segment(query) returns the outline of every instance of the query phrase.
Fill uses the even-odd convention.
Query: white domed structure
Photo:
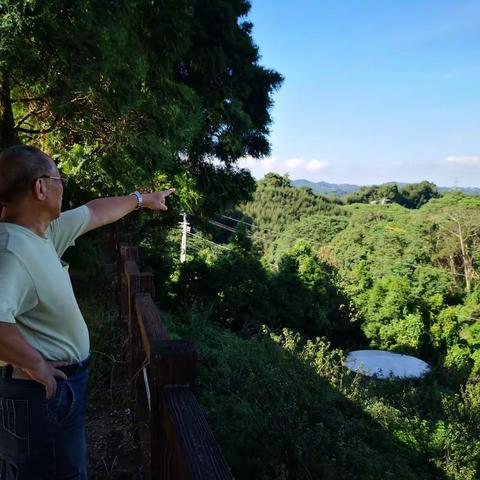
[[[422,378],[429,370],[429,365],[416,357],[379,350],[358,350],[350,353],[347,358],[346,366],[353,371],[365,375],[383,379],[391,377],[400,378]]]

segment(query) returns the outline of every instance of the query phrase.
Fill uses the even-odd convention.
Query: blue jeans
[[[87,370],[66,380],[57,379],[57,388],[55,396],[46,401],[44,386],[34,381],[0,378],[0,480],[87,480],[87,453],[85,433],[85,411],[87,399],[87,389],[88,375]]]

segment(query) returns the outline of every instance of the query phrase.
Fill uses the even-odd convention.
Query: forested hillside
[[[314,182],[303,179],[296,180],[292,180],[292,185],[300,188],[303,187],[310,188],[313,192],[317,193],[333,195],[342,197],[354,192],[375,190],[381,187],[383,185],[375,185],[367,187],[363,187],[359,185],[347,184],[336,184],[325,182],[326,181]],[[438,192],[444,192],[458,190],[468,195],[480,195],[480,188],[476,187],[458,187],[460,186],[450,187],[439,186],[437,187]],[[399,190],[400,190],[412,184],[394,182]],[[420,182],[420,184],[426,184],[431,182]]]
[[[311,190],[293,188],[287,179],[271,173],[258,183],[253,199],[221,219],[237,233],[229,233],[217,228],[205,230],[204,237],[221,242],[229,235],[228,253],[206,245],[192,249],[186,264],[173,264],[165,304],[170,306],[176,328],[196,338],[205,353],[204,392],[209,417],[229,446],[229,436],[240,430],[245,433],[236,443],[227,449],[229,460],[235,467],[244,456],[251,459],[248,475],[238,465],[237,478],[428,478],[475,479],[480,477],[480,297],[479,287],[480,235],[480,199],[455,191],[419,203],[418,208],[407,208],[398,204],[377,205],[342,202],[314,194]],[[416,355],[429,363],[432,371],[421,380],[372,380],[353,375],[344,366],[346,353],[355,348],[377,348]],[[248,440],[260,435],[270,447],[266,450],[256,449]],[[203,329],[214,329],[205,336]]]
[[[436,359],[445,354],[444,362],[452,363],[450,357],[463,351],[477,371],[480,366],[477,359],[475,333],[480,327],[480,305],[478,301],[478,291],[480,251],[480,199],[454,191],[433,199],[416,209],[409,209],[397,204],[381,205],[350,204],[345,206],[333,205],[322,197],[303,189],[296,191],[287,185],[276,187],[266,179],[259,183],[253,201],[244,205],[241,212],[257,227],[252,227],[251,233],[256,242],[264,247],[262,253],[275,268],[286,255],[303,245],[308,245],[316,259],[335,270],[336,284],[349,300],[350,318],[361,326],[372,346],[423,354]]]

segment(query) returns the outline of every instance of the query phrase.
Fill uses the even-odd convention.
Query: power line
[[[228,226],[222,223],[218,222],[214,220],[209,220],[209,223],[217,227],[222,228],[226,230],[231,232],[236,233],[236,228]]]
[[[187,254],[194,255],[193,251],[195,251],[195,255],[196,254],[201,252],[205,253],[206,252],[205,247],[200,247],[196,245],[192,244],[188,244],[188,249],[190,249],[190,250],[189,254],[187,251]],[[215,249],[209,249],[208,252],[211,255],[215,256],[222,255],[223,251]]]
[[[253,224],[246,222],[242,220],[237,219],[233,217],[231,217],[221,214],[219,214],[219,216],[235,221],[241,223],[257,228],[261,228]]]
[[[217,215],[230,220],[247,225],[253,228],[264,231],[268,231],[282,236],[282,232],[265,227],[261,227],[254,224],[250,223],[221,214],[217,214]],[[214,225],[232,232],[237,232],[236,228],[232,227],[230,227],[217,221],[213,220],[208,220],[208,222]]]
[[[239,220],[222,214],[218,214],[221,216],[228,219],[247,225],[262,231],[267,231],[276,234],[276,235],[294,239],[299,239],[301,238],[291,235],[286,235],[284,232],[286,231],[280,231],[272,229],[265,227],[261,227],[251,223],[246,222],[242,220]]]
[[[202,237],[202,236],[191,232],[191,228],[189,223],[187,221],[187,217],[185,213],[182,213],[183,221],[179,223],[182,230],[181,244],[181,248],[180,261],[185,263],[187,252],[187,240],[188,242],[188,247],[196,251],[200,251],[204,248],[199,245],[195,244],[194,241],[202,241],[219,249],[223,251],[229,251],[230,249],[222,245],[221,245]],[[230,231],[236,231],[231,227],[229,227],[220,223],[221,222],[210,221],[215,224],[219,224],[217,226],[228,229]]]
[[[223,217],[252,227],[262,231],[267,231],[275,234],[279,237],[295,240],[307,239],[305,235],[298,236],[290,234],[285,234],[285,230],[281,231],[275,230],[265,227],[260,227],[254,224],[253,224],[224,215],[220,214],[219,215]]]
[[[193,248],[198,250],[202,250],[204,247],[194,243],[195,242],[189,240],[187,243],[187,245],[189,248]]]
[[[254,224],[246,222],[242,220],[236,219],[232,217],[227,216],[222,214],[219,214],[219,216],[244,224],[257,229],[270,231],[274,233],[282,233],[265,227],[260,227]]]
[[[197,234],[189,232],[188,231],[188,235],[193,236],[202,240],[218,248],[225,250],[230,250],[230,248],[223,246],[212,241],[206,239]]]
[[[190,246],[194,246],[198,248],[203,249],[209,247],[209,245],[206,245],[196,238],[192,238],[190,237],[189,236],[187,245]]]

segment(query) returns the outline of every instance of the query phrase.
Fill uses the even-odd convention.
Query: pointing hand
[[[176,192],[175,188],[171,188],[164,191],[143,194],[144,203],[144,207],[153,210],[167,211],[169,209],[166,205],[166,199],[172,194]]]

